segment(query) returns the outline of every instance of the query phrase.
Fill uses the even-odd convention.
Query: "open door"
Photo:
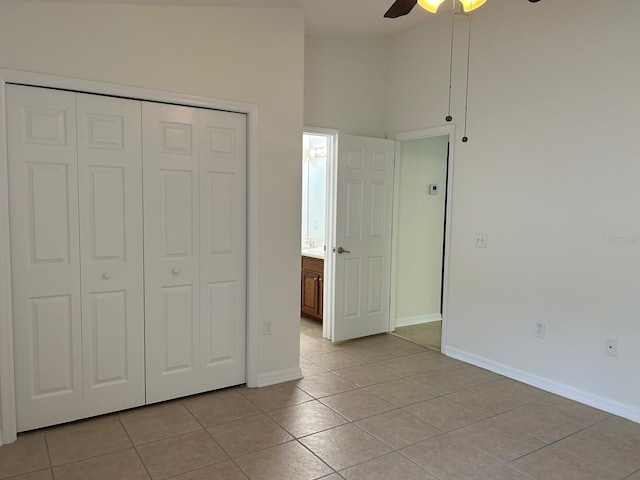
[[[333,341],[341,341],[390,331],[389,315],[391,240],[394,160],[394,141],[382,139],[354,136],[340,134],[338,140],[337,167],[331,171],[334,188],[331,193],[330,209],[335,225],[328,245],[326,257],[330,262],[329,268],[333,273],[334,288],[330,288],[332,295],[329,304],[331,311],[329,319],[332,325],[324,333]]]

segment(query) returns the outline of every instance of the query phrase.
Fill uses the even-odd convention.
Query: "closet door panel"
[[[137,101],[83,94],[77,94],[79,195],[80,201],[80,236],[81,258],[84,379],[84,416],[90,416],[141,405],[145,403],[144,370],[144,321],[142,195],[141,103]]]
[[[79,246],[75,94],[31,87],[8,85],[7,90],[7,131],[8,143],[12,278],[17,418],[18,432],[76,419],[82,416],[82,374]]]
[[[201,217],[200,244],[201,268],[200,272],[201,348],[202,383],[207,389],[220,388],[245,382],[246,292],[246,116],[242,114],[200,109],[199,115],[201,135],[200,162],[200,187]]]
[[[146,366],[147,404],[199,392],[200,362],[200,311],[199,266],[200,258],[199,217],[199,194],[197,109],[143,102],[143,115],[144,225],[145,241]]]

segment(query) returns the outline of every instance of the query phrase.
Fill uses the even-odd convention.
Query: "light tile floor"
[[[0,447],[0,479],[43,480],[133,480],[142,479],[217,480],[394,480],[531,480],[640,480],[640,425],[556,396],[447,357],[392,335],[382,335],[334,345],[322,339],[320,324],[303,318],[301,322],[301,363],[305,379],[259,389],[237,387],[24,434],[13,444]]]

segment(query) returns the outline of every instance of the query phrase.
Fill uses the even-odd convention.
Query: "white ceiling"
[[[419,7],[415,7],[409,15],[395,19],[387,19],[382,17],[394,0],[19,0],[23,1],[61,3],[111,3],[161,5],[248,7],[279,8],[298,7],[304,9],[306,34],[310,36],[364,36],[385,36],[407,30],[434,17]]]

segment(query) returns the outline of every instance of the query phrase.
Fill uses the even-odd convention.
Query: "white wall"
[[[261,375],[297,368],[299,351],[299,325],[300,203],[289,201],[300,196],[303,89],[304,23],[302,11],[297,9],[253,9],[108,5],[4,3],[0,4],[0,67],[73,77],[257,104],[259,109],[259,142],[260,167],[259,190],[260,218],[259,308],[260,322],[272,321],[273,335],[259,337],[259,371]],[[0,195],[6,195],[5,187],[0,187]]]
[[[397,184],[397,215],[395,232],[396,246],[395,311],[396,324],[408,324],[412,322],[437,320],[441,313],[441,288],[447,160],[448,135],[442,136],[402,141],[400,157],[395,159],[399,164],[399,178]],[[428,195],[429,184],[438,184],[439,191],[438,195]]]
[[[305,68],[304,123],[308,126],[323,127],[339,129],[341,133],[385,138],[386,129],[389,41],[385,38],[375,38],[341,37],[335,38],[307,37],[305,48]]]
[[[640,224],[638,220],[640,164],[640,89],[640,58],[636,49],[640,42],[640,2],[633,0],[610,0],[604,6],[598,0],[569,0],[531,4],[525,1],[492,0],[474,14],[469,113],[469,143],[457,143],[455,160],[447,352],[503,371],[640,421],[640,384],[636,367],[640,364]],[[445,24],[428,29],[420,27],[393,39],[388,130],[394,132],[441,125],[446,111],[448,72],[448,32]],[[458,139],[461,134],[464,88],[457,79],[454,85],[454,110]],[[603,355],[606,337],[616,338],[620,344],[617,359]],[[473,248],[475,232],[488,233],[488,249]],[[536,322],[546,323],[546,339],[540,340],[534,336]],[[457,56],[455,72],[460,78],[464,72],[464,57]],[[425,93],[425,83],[414,82],[418,78],[426,78],[433,94]],[[424,51],[425,44],[446,46]],[[457,39],[465,34],[460,28]]]

